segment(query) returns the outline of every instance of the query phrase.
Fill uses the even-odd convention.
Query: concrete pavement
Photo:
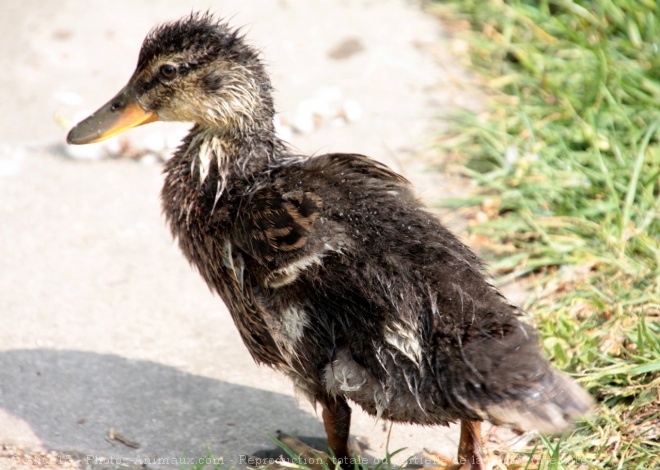
[[[261,48],[272,74],[285,133],[293,130],[290,142],[304,152],[350,151],[368,154],[393,166],[415,182],[430,200],[452,190],[440,176],[423,171],[426,164],[422,151],[429,149],[442,112],[471,99],[459,80],[462,76],[438,21],[412,3],[399,0],[370,1],[276,0],[174,1],[27,1],[5,3],[0,20],[0,88],[4,97],[0,133],[0,443],[32,449],[48,449],[140,463],[139,458],[205,456],[208,448],[231,465],[241,465],[240,457],[274,447],[267,435],[281,429],[291,434],[323,438],[321,419],[307,402],[296,400],[289,380],[252,363],[222,302],[209,292],[199,276],[186,264],[166,229],[159,205],[161,167],[152,160],[100,159],[104,151],[116,151],[117,142],[71,155],[63,146],[66,130],[59,124],[85,116],[115,94],[131,75],[144,34],[157,22],[179,18],[193,10],[214,10],[237,26],[243,25],[251,43]],[[457,442],[456,430],[395,425],[388,450],[409,447],[401,456],[409,456],[425,447],[454,456]],[[354,409],[353,434],[368,441],[373,456],[385,456],[389,427]],[[188,126],[158,123],[132,131],[124,137],[133,148],[154,148],[154,139],[168,144]],[[349,122],[329,117],[305,133],[305,101],[321,99],[340,110],[348,101],[356,113]],[[110,430],[138,444],[138,449],[108,438]],[[0,455],[0,467],[21,466]]]

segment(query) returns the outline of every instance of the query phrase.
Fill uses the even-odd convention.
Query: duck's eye
[[[174,78],[176,76],[177,72],[177,71],[176,67],[170,64],[165,64],[160,67],[159,71],[161,76],[164,78],[169,80]]]

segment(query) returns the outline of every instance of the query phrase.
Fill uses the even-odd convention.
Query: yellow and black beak
[[[73,127],[67,136],[67,143],[72,144],[86,144],[98,142],[121,133],[131,128],[158,120],[157,113],[143,109],[137,101],[134,87],[130,83],[107,103],[90,116]]]

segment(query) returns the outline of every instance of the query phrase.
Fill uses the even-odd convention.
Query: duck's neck
[[[194,225],[207,222],[208,218],[219,208],[230,195],[229,188],[240,188],[250,184],[260,173],[267,172],[271,162],[276,161],[284,151],[286,145],[271,132],[259,132],[246,135],[225,133],[216,128],[199,125],[194,126],[177,151],[164,167],[165,181],[161,196],[165,214],[170,223],[174,235],[180,237]]]
[[[174,155],[172,165],[166,168],[166,172],[187,173],[189,177],[189,184],[194,184],[200,189],[205,186],[209,177],[217,181],[218,194],[216,198],[221,197],[229,180],[236,178],[249,180],[257,174],[267,170],[270,164],[278,159],[285,149],[285,145],[275,134],[273,126],[269,124],[260,129],[248,129],[237,131],[229,131],[213,126],[195,125],[181,146]]]

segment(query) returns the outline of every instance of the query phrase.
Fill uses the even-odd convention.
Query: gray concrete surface
[[[277,90],[276,100],[286,129],[299,118],[300,104],[327,88],[339,90],[343,99],[357,103],[363,116],[340,127],[330,120],[308,134],[292,134],[290,142],[304,152],[348,151],[365,153],[386,162],[413,180],[429,200],[454,191],[439,175],[423,171],[441,113],[469,99],[439,21],[421,11],[416,3],[399,0],[367,0],[81,1],[8,0],[0,8],[0,92],[3,98],[0,138],[0,444],[78,452],[85,455],[131,459],[206,455],[207,446],[230,465],[240,463],[240,456],[274,447],[266,435],[280,429],[295,435],[324,437],[320,417],[306,401],[297,401],[287,379],[252,363],[222,303],[184,261],[165,226],[159,205],[161,166],[145,161],[94,158],[96,150],[70,159],[63,148],[66,129],[61,125],[89,113],[115,94],[132,73],[143,36],[155,24],[201,9],[214,11],[244,29],[251,43],[262,49]],[[456,430],[396,425],[391,431],[390,451],[406,446],[405,457],[426,447],[453,456],[457,442]],[[355,410],[352,433],[368,441],[371,455],[384,457],[389,427]],[[179,135],[187,126],[157,123],[130,132],[124,140],[137,149],[154,139]],[[140,444],[138,450],[106,439],[110,429]],[[0,458],[0,468],[16,464]]]

